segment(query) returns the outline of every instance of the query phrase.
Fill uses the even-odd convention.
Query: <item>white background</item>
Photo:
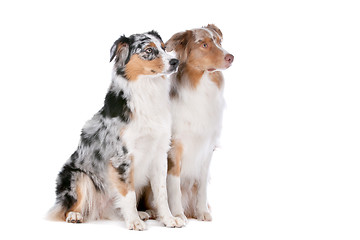
[[[360,239],[360,233],[360,81],[360,10],[355,1],[262,1],[258,0],[248,1],[117,1],[0,1],[0,96],[1,112],[0,235],[2,239],[106,239],[119,239],[127,237],[134,239],[206,239],[210,237],[236,239]],[[213,213],[213,223],[192,221],[183,229],[166,229],[154,221],[148,222],[149,230],[139,233],[125,230],[123,221],[106,221],[75,225],[47,221],[42,218],[55,201],[55,178],[62,165],[76,148],[82,126],[101,107],[110,79],[109,49],[118,36],[144,32],[154,29],[158,31],[165,41],[177,32],[209,24],[214,22],[224,33],[223,47],[235,56],[234,65],[224,72],[226,84],[225,97],[227,101],[222,138],[222,148],[217,151],[212,162],[209,198]]]

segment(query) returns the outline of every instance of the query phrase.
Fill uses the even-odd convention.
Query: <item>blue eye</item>
[[[153,53],[153,49],[151,48],[147,48],[145,51],[145,52],[151,54],[149,53]]]

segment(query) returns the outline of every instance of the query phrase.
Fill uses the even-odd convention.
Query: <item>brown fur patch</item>
[[[110,163],[109,164],[108,170],[109,178],[109,179],[113,185],[118,191],[121,195],[126,196],[129,190],[132,191],[134,190],[134,174],[133,167],[131,166],[129,178],[127,181],[121,181],[120,176],[116,168]]]
[[[198,190],[198,184],[199,183],[195,182],[192,187],[191,190],[193,195],[196,196],[197,196]]]
[[[134,169],[133,164],[134,160],[133,155],[130,156],[132,164],[130,171],[129,182],[128,181],[129,187],[129,189],[133,191],[134,191],[135,187],[134,189]]]
[[[208,31],[205,30],[200,28],[201,29],[195,29],[193,30],[194,40],[195,42],[206,39],[207,38],[211,39],[211,36]]]
[[[153,42],[151,42],[151,44],[150,42],[148,46],[147,44],[147,47],[152,47],[156,48],[156,44]]]
[[[205,27],[215,32],[216,32],[222,39],[223,35],[221,31],[218,27],[213,24],[209,24]]]
[[[183,146],[181,142],[177,140],[173,140],[172,142],[172,146],[171,151],[168,158],[168,174],[170,174],[176,176],[180,176],[181,170],[181,163],[183,152]]]
[[[189,51],[187,44],[193,40],[193,33],[191,30],[187,30],[187,31],[174,34],[166,43],[166,51],[170,51],[175,50],[178,56],[180,63],[185,62]]]
[[[120,180],[120,177],[117,171],[112,165],[110,162],[109,167],[109,178],[112,183],[114,186],[118,191],[121,195],[126,196],[127,192],[128,192],[128,188],[126,183]]]
[[[222,87],[224,81],[223,74],[221,72],[217,71],[218,72],[214,72],[209,74],[211,81],[212,81],[216,84],[219,89]]]
[[[190,83],[191,87],[196,88],[200,82],[202,75],[203,77],[204,71],[205,70],[201,70],[197,68],[192,67],[191,65],[187,65],[184,70],[184,72],[188,78],[188,79]]]
[[[151,61],[142,59],[138,54],[134,54],[126,65],[125,68],[125,74],[128,79],[132,81],[136,80],[140,75],[152,75],[157,74],[163,72],[164,68],[163,60],[159,57],[158,57],[152,60]]]

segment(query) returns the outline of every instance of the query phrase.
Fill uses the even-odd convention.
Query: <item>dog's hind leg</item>
[[[62,170],[58,175],[56,191],[57,199],[55,206],[52,208],[48,214],[48,218],[52,220],[60,220],[72,223],[80,223],[84,221],[92,212],[94,195],[96,190],[94,185],[92,181],[89,176],[82,172],[69,166],[70,165],[65,165]]]
[[[93,200],[95,192],[95,189],[91,180],[86,174],[82,173],[80,173],[77,179],[76,184],[76,200],[75,202],[65,214],[66,222],[73,223],[81,223],[84,221],[84,217],[88,216],[92,211]]]

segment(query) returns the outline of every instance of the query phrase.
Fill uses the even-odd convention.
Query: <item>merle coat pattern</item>
[[[174,72],[178,65],[178,61],[166,53],[161,38],[154,30],[145,34],[134,34],[128,38],[123,36],[116,40],[110,51],[110,62],[114,60],[114,64],[112,81],[105,98],[104,105],[83,127],[78,147],[65,164],[57,177],[56,188],[56,204],[48,215],[52,218],[61,219],[70,222],[82,222],[88,220],[123,215],[127,228],[138,230],[145,230],[145,224],[140,218],[147,218],[145,213],[138,214],[136,208],[136,194],[140,193],[145,185],[151,184],[154,195],[154,204],[157,208],[159,218],[167,227],[180,227],[184,225],[181,219],[172,217],[168,207],[166,190],[161,190],[166,181],[166,154],[169,148],[169,141],[171,133],[170,127],[171,123],[168,96],[169,84],[165,75]]]

